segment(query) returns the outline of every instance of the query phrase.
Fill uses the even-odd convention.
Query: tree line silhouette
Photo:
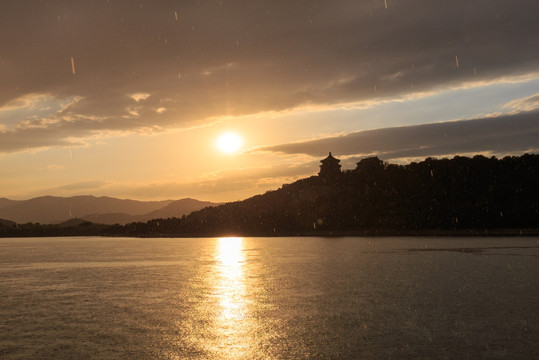
[[[303,234],[307,235],[346,232],[365,232],[388,231],[405,233],[412,230],[505,229],[537,229],[539,224],[539,155],[525,155],[519,157],[489,158],[479,155],[472,158],[457,156],[452,159],[438,159],[428,158],[421,162],[407,165],[386,164],[376,158],[365,159],[358,163],[357,169],[344,171],[332,177],[314,176],[283,186],[279,189],[241,201],[204,209],[178,219],[157,220],[114,227],[113,233],[120,235],[138,235],[219,236],[232,234],[258,236]]]
[[[371,234],[387,234],[391,235],[423,233],[450,232],[473,234],[492,233],[536,233],[539,228],[539,155],[526,154],[518,157],[488,158],[478,154],[472,158],[457,156],[451,159],[440,159],[428,158],[423,161],[406,165],[387,164],[375,157],[360,161],[356,169],[341,171],[330,176],[313,176],[251,198],[214,207],[208,207],[179,218],[157,219],[143,222],[94,228],[86,223],[87,230],[93,229],[101,235],[118,236],[217,236],[237,235],[246,236]],[[6,236],[4,228],[0,226],[0,235]]]

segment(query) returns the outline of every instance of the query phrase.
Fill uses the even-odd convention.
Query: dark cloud
[[[307,104],[331,104],[406,94],[474,80],[485,80],[503,76],[521,74],[539,70],[539,23],[537,19],[539,4],[536,0],[453,0],[426,0],[390,1],[386,10],[383,0],[343,1],[149,1],[67,1],[8,0],[0,2],[0,106],[29,94],[47,94],[56,98],[81,97],[61,113],[52,115],[61,120],[68,113],[81,119],[80,130],[71,136],[85,136],[97,130],[135,129],[139,127],[185,127],[214,116],[247,114],[271,110],[281,110]],[[64,122],[56,122],[53,134],[41,129],[49,144],[62,144],[74,127]],[[9,132],[10,136],[23,148],[43,145],[19,132]],[[128,96],[133,93],[149,93],[149,98],[137,102]],[[86,125],[98,118],[93,126]]]
[[[488,118],[388,128],[350,133],[342,136],[326,138],[303,142],[278,145],[259,148],[254,151],[267,151],[291,154],[306,154],[319,157],[326,155],[329,150],[340,156],[368,156],[375,155],[385,160],[403,158],[448,155],[463,153],[487,152],[502,155],[527,151],[539,151],[539,111],[511,115]]]

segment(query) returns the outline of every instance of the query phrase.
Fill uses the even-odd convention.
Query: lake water
[[[539,238],[217,238],[195,239],[67,238],[0,239],[0,359],[12,359],[326,359],[430,358],[435,359],[478,358],[539,358]]]

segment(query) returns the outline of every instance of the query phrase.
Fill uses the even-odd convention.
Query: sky
[[[317,173],[321,159],[331,151],[348,170],[364,157],[377,156],[386,162],[404,164],[429,157],[450,158],[456,155],[515,156],[539,151],[539,3],[535,0],[416,0],[241,1],[93,0],[4,0],[0,2],[0,197],[20,200],[47,195],[59,196],[92,195],[147,200],[192,198],[220,202],[240,200]],[[236,151],[224,152],[217,144],[223,133],[233,133],[242,140]]]

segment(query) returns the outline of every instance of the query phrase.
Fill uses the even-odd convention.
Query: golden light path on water
[[[219,277],[216,285],[217,295],[219,302],[220,310],[219,319],[226,328],[235,323],[231,321],[243,319],[245,310],[245,281],[243,265],[245,259],[242,251],[243,247],[243,238],[235,237],[229,238],[218,238],[218,250],[215,257],[218,259]]]
[[[212,272],[214,276],[213,283],[213,293],[217,306],[213,325],[214,341],[211,351],[219,357],[224,356],[237,359],[253,357],[255,351],[251,337],[254,325],[249,313],[249,305],[250,301],[247,294],[247,289],[245,269],[244,239],[240,237],[227,237],[217,239],[215,255],[216,263],[216,271]]]
[[[176,334],[167,340],[171,347],[171,351],[165,353],[165,357],[171,359],[267,359],[266,348],[261,345],[275,332],[266,327],[262,321],[260,311],[268,308],[266,297],[256,253],[248,239],[237,237],[224,237],[207,240],[201,243],[199,263],[201,266],[196,269],[186,291],[187,306],[184,315],[175,322]]]

